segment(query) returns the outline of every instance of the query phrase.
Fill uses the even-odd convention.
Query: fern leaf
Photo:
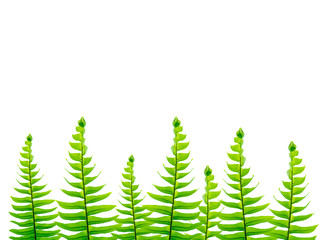
[[[278,203],[285,209],[280,211],[269,209],[278,218],[273,220],[270,222],[279,228],[269,233],[268,235],[276,237],[279,239],[306,239],[311,240],[316,238],[316,236],[310,237],[303,237],[295,236],[295,234],[307,234],[311,233],[316,229],[317,225],[311,226],[299,226],[298,222],[304,221],[310,218],[314,214],[301,215],[300,212],[304,210],[308,205],[298,206],[296,205],[308,195],[304,195],[303,193],[307,185],[301,187],[304,183],[306,178],[305,176],[301,177],[305,167],[301,165],[302,159],[298,158],[298,151],[296,150],[296,146],[292,141],[289,146],[290,167],[287,173],[289,181],[282,181],[286,191],[280,191],[284,199],[282,201],[275,198]]]
[[[249,193],[255,190],[257,186],[253,187],[248,187],[253,177],[247,177],[251,168],[245,168],[244,166],[246,158],[243,155],[243,147],[242,149],[244,133],[242,129],[240,128],[236,135],[237,135],[234,139],[235,145],[230,146],[234,153],[228,155],[232,162],[227,164],[228,168],[231,172],[226,174],[233,183],[226,183],[236,191],[230,193],[225,190],[223,191],[234,201],[221,201],[226,208],[229,208],[234,212],[230,213],[221,213],[219,216],[220,219],[226,221],[232,221],[232,224],[220,223],[217,225],[224,234],[218,234],[217,237],[222,240],[227,239],[233,239],[246,240],[253,239],[251,236],[262,235],[274,229],[274,228],[261,229],[255,226],[261,223],[267,223],[273,218],[269,216],[251,216],[267,208],[269,204],[257,205],[255,204],[261,200],[262,196],[256,197],[248,197]],[[271,237],[257,237],[256,239],[275,239]]]
[[[37,164],[33,162],[32,147],[32,137],[29,133],[25,142],[26,146],[22,147],[23,151],[20,154],[23,159],[20,162],[19,168],[22,173],[20,176],[25,180],[18,183],[23,187],[14,189],[24,197],[11,197],[14,203],[12,206],[15,211],[9,213],[20,221],[11,221],[19,227],[19,228],[9,230],[17,236],[11,236],[10,239],[19,239],[38,240],[42,239],[55,240],[61,238],[58,236],[59,230],[52,230],[57,225],[52,221],[59,215],[53,212],[57,209],[54,207],[48,208],[55,200],[42,199],[52,191],[42,191],[47,186],[36,184],[41,178],[37,177],[39,170],[36,170]],[[44,205],[47,208],[43,208]]]
[[[214,198],[215,199],[220,195],[221,191],[217,191],[218,184],[214,182],[213,183],[214,177],[212,173],[212,169],[208,166],[204,170],[206,186],[205,189],[205,193],[203,196],[203,200],[204,206],[200,205],[199,208],[200,212],[201,212],[199,217],[198,218],[202,225],[198,227],[198,230],[203,233],[203,240],[206,240],[215,236],[220,232],[216,231],[212,231],[211,228],[215,227],[220,222],[218,221],[214,221],[212,220],[216,219],[219,215],[221,213],[216,210],[220,207],[221,203],[220,201],[214,201]]]
[[[111,234],[118,239],[125,240],[134,240],[141,239],[141,237],[147,233],[144,228],[151,224],[143,219],[147,217],[152,213],[147,211],[142,207],[138,206],[143,200],[145,198],[138,198],[142,191],[138,191],[139,186],[138,184],[134,184],[136,179],[133,168],[134,166],[134,157],[131,155],[128,160],[126,169],[124,168],[125,173],[123,174],[122,189],[121,187],[123,193],[122,198],[126,201],[120,203],[126,210],[117,209],[118,212],[125,216],[124,218],[119,218],[115,221],[124,225],[116,231],[122,232],[122,234]]]
[[[86,157],[87,148],[84,135],[86,123],[83,117],[78,121],[78,125],[76,128],[77,134],[73,134],[73,139],[77,142],[70,142],[70,145],[74,152],[69,152],[69,155],[72,161],[68,163],[72,169],[72,172],[68,172],[77,180],[70,181],[66,180],[73,188],[72,191],[61,189],[65,194],[78,200],[77,201],[67,202],[57,201],[61,208],[67,210],[75,210],[75,212],[59,212],[59,216],[64,220],[67,220],[67,223],[57,222],[59,227],[65,230],[73,232],[71,235],[59,234],[66,239],[85,239],[89,240],[98,239],[113,239],[113,237],[103,237],[101,238],[95,235],[107,234],[114,231],[120,224],[111,224],[118,216],[105,217],[95,216],[98,214],[107,212],[115,208],[115,205],[97,205],[96,203],[106,199],[111,193],[98,194],[104,187],[104,185],[96,186],[92,186],[91,183],[100,175],[91,176],[90,174],[95,165],[91,166],[90,165],[92,157]],[[106,222],[110,225],[105,226]]]
[[[184,233],[188,231],[194,230],[202,224],[200,223],[192,223],[189,221],[197,219],[200,213],[197,210],[201,202],[202,201],[192,202],[186,202],[182,200],[182,198],[191,196],[196,190],[186,191],[182,190],[193,181],[182,182],[182,179],[186,177],[191,171],[184,171],[190,163],[188,160],[189,154],[186,150],[190,142],[183,142],[187,136],[181,133],[183,129],[179,120],[176,117],[173,122],[174,130],[174,143],[171,149],[174,157],[167,157],[167,160],[170,166],[164,166],[169,176],[163,176],[159,174],[169,185],[165,186],[159,186],[155,185],[156,188],[161,194],[147,193],[150,197],[162,203],[161,205],[143,205],[148,210],[157,213],[161,217],[146,217],[145,219],[153,223],[153,225],[146,227],[150,233],[159,233],[163,236],[160,239],[172,240],[177,239],[195,239],[201,235],[200,233],[190,234]],[[152,237],[149,239],[156,239]]]

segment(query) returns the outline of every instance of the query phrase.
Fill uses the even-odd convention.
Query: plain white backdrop
[[[260,182],[257,192],[265,195],[262,202],[270,201],[273,208],[282,209],[274,200],[273,195],[279,196],[279,188],[289,166],[288,145],[292,140],[296,143],[306,168],[310,204],[305,213],[316,212],[310,220],[310,225],[320,223],[319,156],[320,116],[319,71],[320,57],[320,3],[316,1],[93,1],[26,1],[6,0],[0,2],[0,129],[1,168],[0,231],[1,239],[8,239],[11,217],[7,212],[12,209],[10,195],[16,194],[12,188],[16,187],[19,153],[28,133],[33,134],[33,153],[49,188],[53,190],[52,197],[61,200],[64,196],[59,189],[66,186],[65,181],[69,143],[79,117],[84,116],[87,122],[87,145],[98,170],[102,171],[99,181],[107,184],[106,190],[114,192],[107,202],[117,204],[121,174],[129,156],[133,154],[136,160],[135,167],[136,175],[144,194],[148,191],[157,192],[151,183],[161,182],[157,171],[163,172],[163,166],[172,144],[172,121],[175,116],[179,117],[190,142],[194,180],[193,187],[199,189],[197,196],[201,196],[203,188],[203,169],[208,164],[212,168],[220,187],[224,186],[227,153],[238,128],[242,127],[245,133],[244,154],[255,178],[255,182]],[[320,235],[320,227],[315,232]]]

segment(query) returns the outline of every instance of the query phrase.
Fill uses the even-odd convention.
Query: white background
[[[16,187],[19,153],[27,135],[33,133],[33,152],[49,188],[53,190],[52,196],[61,200],[65,198],[59,189],[66,186],[65,181],[69,143],[79,117],[84,116],[87,122],[86,135],[89,152],[101,173],[100,181],[107,184],[106,189],[113,192],[107,202],[117,204],[121,173],[129,156],[134,153],[136,175],[145,195],[146,191],[156,192],[151,183],[161,182],[157,172],[164,173],[162,165],[170,153],[173,135],[171,122],[176,115],[180,118],[190,141],[194,181],[193,188],[200,188],[197,197],[203,192],[203,170],[206,165],[210,165],[220,186],[224,186],[227,153],[238,128],[242,127],[245,132],[244,154],[255,178],[255,182],[260,182],[257,192],[265,195],[262,202],[271,201],[271,206],[280,210],[281,206],[275,203],[273,195],[279,196],[279,188],[289,166],[288,145],[292,139],[297,145],[306,168],[310,204],[305,213],[316,212],[309,225],[320,223],[319,161],[320,107],[319,83],[320,45],[320,5],[318,1],[97,1],[21,1],[9,0],[0,2],[0,104],[1,108],[0,129],[1,194],[0,227],[1,240],[9,237],[11,201],[9,196],[16,194],[11,187]],[[316,233],[320,235],[320,227]]]

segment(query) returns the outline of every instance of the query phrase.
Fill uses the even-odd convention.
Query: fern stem
[[[206,180],[207,190],[206,188],[207,196],[207,207],[206,222],[206,227],[205,240],[209,239],[208,238],[208,234],[209,222],[209,203],[210,205],[209,198],[209,188],[208,186],[209,182],[206,176]]]
[[[29,171],[29,182],[30,186],[31,202],[32,207],[33,221],[33,226],[34,230],[35,240],[37,240],[37,234],[36,229],[35,216],[34,205],[33,192],[32,185],[31,166],[31,146],[30,148],[28,165]]]
[[[175,150],[174,154],[175,158],[175,171],[174,182],[173,197],[172,201],[171,218],[170,225],[169,236],[169,240],[171,240],[172,233],[173,221],[173,215],[175,199],[176,186],[177,170],[177,144],[175,141]],[[177,138],[177,134],[175,131],[175,139]]]
[[[240,172],[239,170],[240,178],[240,194],[242,210],[243,219],[244,233],[245,240],[247,240],[246,223],[244,209],[243,191],[242,182],[242,161],[243,161],[242,157],[242,153],[241,151],[240,158]]]
[[[83,133],[81,133],[81,168],[82,182],[84,194],[84,205],[85,215],[86,223],[87,235],[87,239],[90,240],[90,233],[88,219],[87,207],[86,194],[86,190],[84,178],[84,173],[83,168],[84,170],[83,161],[83,142],[84,140]]]
[[[134,233],[135,238],[133,239],[137,240],[136,224],[135,215],[134,203],[133,188],[133,168],[131,165],[130,169],[131,167],[130,176],[131,185],[130,183],[131,200],[132,214],[133,221]]]
[[[289,239],[291,223],[292,212],[293,202],[293,186],[294,182],[293,173],[293,157],[290,156],[291,162],[290,170],[291,172],[290,183],[291,181],[291,186],[290,203],[289,216],[288,229],[287,236],[287,240]]]

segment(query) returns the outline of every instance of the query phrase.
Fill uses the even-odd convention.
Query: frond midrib
[[[209,190],[210,192],[208,185],[209,185],[209,181],[208,179],[206,180],[207,190],[206,188],[207,194],[207,212],[206,216],[207,214],[206,219],[206,227],[205,240],[209,239],[208,238],[208,234],[209,222],[209,209],[210,205],[209,198]]]
[[[88,240],[90,240],[90,233],[88,217],[87,208],[86,192],[86,188],[84,179],[84,175],[83,156],[83,142],[84,140],[83,133],[81,133],[81,137],[80,141],[81,145],[81,167],[82,183],[83,187],[84,203],[85,216],[86,222],[87,236]]]
[[[136,222],[135,215],[134,203],[133,188],[133,168],[134,167],[130,166],[130,182],[131,182],[130,186],[131,200],[132,213],[133,217],[132,215],[133,220],[134,234],[135,240],[137,240]]]
[[[175,199],[176,186],[177,170],[178,159],[177,158],[177,142],[174,142],[175,148],[174,154],[175,162],[175,170],[174,183],[172,204],[171,213],[170,227],[169,232],[169,240],[171,240],[172,233],[173,221],[173,215]],[[175,131],[175,139],[177,139],[177,134]]]
[[[31,166],[31,147],[29,148],[30,150],[28,160],[29,176],[30,191],[31,201],[33,222],[34,234],[35,240],[37,240],[36,224],[35,219],[35,217],[34,203],[33,194],[32,183]]]
[[[293,157],[290,156],[291,160],[291,164],[292,163],[290,167],[291,175],[290,181],[291,185],[290,194],[290,205],[289,214],[288,225],[287,240],[288,240],[290,236],[291,220],[292,215],[293,199],[293,189],[294,185],[292,184],[294,184],[293,169]]]
[[[240,197],[242,210],[243,220],[244,232],[244,236],[245,240],[247,240],[246,222],[245,217],[244,206],[244,202],[243,198],[244,198],[243,194],[242,177],[242,159],[243,161],[242,155],[242,151],[240,154],[240,162],[239,166],[240,165],[239,169],[240,169],[239,173],[240,181]],[[241,148],[241,145],[240,146]]]

